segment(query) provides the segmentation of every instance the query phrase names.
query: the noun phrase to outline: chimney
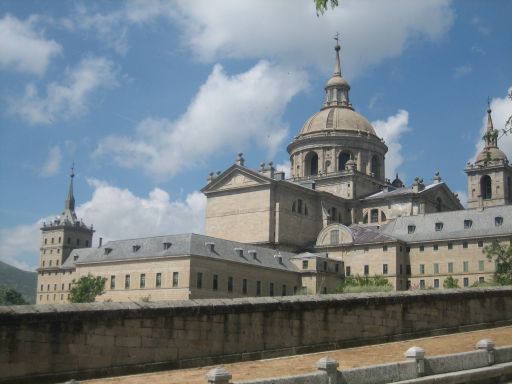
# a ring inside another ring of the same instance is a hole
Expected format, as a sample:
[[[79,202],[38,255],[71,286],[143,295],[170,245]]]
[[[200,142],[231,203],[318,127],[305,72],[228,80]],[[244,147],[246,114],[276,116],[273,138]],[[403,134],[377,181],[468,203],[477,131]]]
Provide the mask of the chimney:
[[[102,245],[103,238],[101,237],[99,237],[99,243],[98,247],[100,248]]]

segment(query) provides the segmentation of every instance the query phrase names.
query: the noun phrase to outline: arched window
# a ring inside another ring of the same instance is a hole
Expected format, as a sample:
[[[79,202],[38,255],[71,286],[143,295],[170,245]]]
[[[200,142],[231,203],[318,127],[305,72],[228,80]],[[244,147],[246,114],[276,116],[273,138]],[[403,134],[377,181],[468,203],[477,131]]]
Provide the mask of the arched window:
[[[338,157],[338,170],[340,171],[344,171],[347,162],[350,158],[350,153],[345,152],[341,152]]]
[[[373,174],[375,178],[380,178],[380,162],[377,156],[376,155],[372,157],[371,162],[371,171]]]
[[[377,209],[373,209],[371,210],[370,219],[371,223],[377,223],[378,221],[379,214],[379,210]]]
[[[481,195],[483,199],[487,200],[492,198],[492,182],[490,176],[486,175],[481,178],[480,184],[481,188]]]
[[[295,212],[296,210],[296,202],[294,201],[292,205],[292,212]]]
[[[317,175],[318,173],[318,155],[314,152],[309,152],[306,156],[305,161],[306,169],[306,176],[313,175]]]

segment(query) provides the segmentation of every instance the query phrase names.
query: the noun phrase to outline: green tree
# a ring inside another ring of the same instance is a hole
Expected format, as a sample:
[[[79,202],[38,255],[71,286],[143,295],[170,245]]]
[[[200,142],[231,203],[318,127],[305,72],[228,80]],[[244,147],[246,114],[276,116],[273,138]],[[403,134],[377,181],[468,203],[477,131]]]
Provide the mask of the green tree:
[[[0,305],[25,305],[29,303],[24,299],[24,298],[21,293],[20,293],[14,289],[10,288],[0,288]]]
[[[497,240],[495,240],[489,244],[485,246],[484,251],[488,260],[495,262],[496,268],[494,278],[497,283],[501,285],[512,285],[512,245],[505,246],[500,244]]]
[[[456,279],[452,276],[450,275],[445,279],[443,283],[443,287],[448,289],[455,288],[459,288],[458,281],[458,279]]]
[[[327,10],[330,4],[330,8],[334,8],[338,6],[338,0],[314,0],[315,2],[316,9],[317,15],[324,14]]]
[[[94,302],[97,296],[101,295],[105,292],[105,288],[106,278],[98,276],[94,276],[90,274],[86,276],[82,276],[78,281],[73,280],[72,285],[70,292],[70,296],[69,300],[73,303],[81,303]]]
[[[340,293],[370,292],[383,291],[388,291],[392,290],[392,286],[387,279],[382,276],[376,275],[372,277],[366,276],[361,276],[358,275],[346,277],[344,281],[335,289],[335,292]]]

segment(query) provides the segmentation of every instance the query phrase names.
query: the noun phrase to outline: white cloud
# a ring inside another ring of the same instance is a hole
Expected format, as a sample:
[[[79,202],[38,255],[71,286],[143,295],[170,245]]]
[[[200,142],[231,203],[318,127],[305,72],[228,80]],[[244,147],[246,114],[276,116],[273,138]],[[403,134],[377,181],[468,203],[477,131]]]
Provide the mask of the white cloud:
[[[105,241],[109,240],[192,232],[197,233],[204,233],[204,225],[206,198],[202,193],[195,191],[187,195],[184,200],[172,200],[168,193],[158,188],[153,189],[145,198],[137,196],[127,189],[122,189],[97,180],[91,180],[90,184],[94,187],[93,197],[76,209],[78,217],[82,218],[86,224],[94,224],[96,244],[99,237],[103,237]],[[40,231],[43,221],[49,221],[49,217],[33,223],[0,230],[0,260],[23,269],[34,269],[39,263],[38,250],[41,233]]]
[[[51,147],[49,151],[48,157],[40,172],[41,176],[46,177],[55,175],[59,171],[61,163],[62,158],[62,154],[59,145],[54,145],[56,146]]]
[[[388,147],[388,151],[386,155],[386,177],[393,180],[398,169],[403,162],[404,159],[401,152],[402,147],[400,143],[400,140],[403,134],[409,131],[408,121],[409,115],[407,111],[403,110],[399,110],[395,115],[389,117],[384,121],[380,120],[371,122],[379,136],[383,137]]]
[[[120,53],[125,53],[129,47],[127,36],[131,27],[153,22],[158,18],[171,21],[181,29],[183,43],[202,61],[215,62],[223,58],[277,59],[281,62],[297,65],[315,65],[324,69],[330,68],[331,63],[325,59],[329,52],[334,56],[332,36],[339,31],[341,35],[344,72],[349,78],[361,73],[367,66],[377,64],[386,59],[400,55],[412,39],[438,40],[450,29],[454,17],[449,0],[418,1],[402,0],[375,1],[345,0],[340,6],[317,18],[313,2],[309,0],[295,1],[228,0],[219,2],[205,0],[191,2],[154,0],[150,1],[130,1],[121,3],[122,7],[109,13],[95,13],[84,7],[80,8],[75,21],[81,28],[94,30],[96,36]]]
[[[289,63],[312,64],[324,68],[332,63],[326,60],[326,55],[332,51],[334,43],[330,37],[340,32],[344,71],[350,78],[360,73],[369,65],[379,64],[382,60],[400,55],[412,38],[435,40],[443,36],[452,25],[453,13],[448,0],[421,2],[404,0],[384,1],[345,1],[338,7],[320,17],[316,17],[313,3],[309,0],[281,2],[269,1],[233,1],[219,2],[204,1],[192,2],[175,2],[176,13],[169,13],[183,30],[185,43],[201,60],[214,61],[222,57],[245,58],[276,57]]]
[[[306,76],[303,72],[269,64],[267,61],[262,61],[246,72],[231,76],[227,75],[220,65],[215,65],[205,84],[203,84],[183,115],[175,122],[164,118],[148,118],[139,123],[134,137],[108,136],[101,141],[94,153],[95,157],[111,157],[121,166],[128,168],[141,168],[148,173],[158,178],[168,178],[181,171],[198,166],[204,166],[209,158],[223,150],[238,152],[251,145],[258,145],[267,150],[267,155],[270,159],[280,147],[288,132],[289,126],[282,121],[282,115],[291,98],[308,86]]]
[[[82,60],[75,68],[66,70],[63,82],[55,82],[48,84],[45,97],[39,96],[37,88],[32,84],[27,85],[25,93],[21,99],[11,101],[9,109],[12,114],[18,115],[31,124],[51,124],[57,120],[64,119],[79,115],[87,111],[89,95],[96,90],[102,88],[110,88],[117,85],[117,71],[113,63],[105,58],[97,57],[89,57]]]
[[[462,78],[463,77],[469,74],[472,70],[472,66],[468,64],[464,64],[466,65],[462,65],[455,68],[454,71],[453,77],[456,79]]]
[[[493,123],[494,129],[500,131],[500,136],[505,127],[505,123],[510,116],[512,116],[512,101],[506,94],[501,98],[492,98],[490,105],[492,111],[491,115]],[[503,135],[498,141],[498,146],[507,156],[510,162],[512,161],[511,157],[512,151],[512,133],[507,135]],[[479,138],[475,145],[475,152],[470,161],[474,162],[477,156],[484,147],[484,143],[481,139],[486,132],[487,124],[487,113],[485,113],[482,118],[482,123]],[[512,90],[512,85],[507,91],[508,95]]]
[[[52,57],[58,54],[62,51],[62,47],[56,41],[45,39],[41,31],[35,31],[35,24],[38,17],[30,17],[25,21],[21,21],[15,17],[7,14],[0,21],[0,68],[13,70],[41,75],[45,72]]]
[[[285,173],[285,178],[289,178],[291,175],[291,162],[288,160],[283,161],[285,162],[276,165],[276,168],[277,170]]]

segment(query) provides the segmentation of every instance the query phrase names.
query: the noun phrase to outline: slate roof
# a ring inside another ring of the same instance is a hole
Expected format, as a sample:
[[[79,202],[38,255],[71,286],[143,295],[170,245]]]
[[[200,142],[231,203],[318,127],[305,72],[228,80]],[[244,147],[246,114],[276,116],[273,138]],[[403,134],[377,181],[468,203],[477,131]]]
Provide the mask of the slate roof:
[[[386,234],[381,231],[375,226],[362,226],[354,224],[349,227],[351,231],[354,239],[354,245],[368,244],[386,242],[396,242],[397,239],[388,234]]]
[[[412,242],[442,240],[499,236],[508,235],[512,236],[512,205],[490,207],[480,211],[476,209],[444,212],[435,213],[413,216],[401,217],[394,219],[380,229],[382,233],[394,237],[407,242]],[[503,222],[500,226],[495,225],[495,218],[499,216],[503,218]],[[464,220],[471,220],[472,223],[471,228],[464,228]],[[436,223],[443,223],[443,228],[439,231],[435,230]],[[414,233],[409,233],[408,229],[409,225],[415,225]]]
[[[436,187],[438,187],[444,184],[444,181],[439,183],[435,183],[425,186],[425,188],[417,193],[414,192],[412,187],[405,187],[399,188],[389,191],[380,191],[372,195],[366,197],[361,200],[369,200],[376,199],[393,197],[398,196],[404,196],[416,194],[420,195]]]
[[[191,255],[235,262],[245,264],[282,270],[297,271],[297,267],[288,260],[296,254],[285,252],[281,252],[268,248],[221,239],[203,235],[189,233],[183,234],[153,237],[112,241],[106,243],[100,248],[85,248],[73,250],[62,267],[83,264],[105,262],[137,260],[151,258],[175,257]],[[214,243],[213,251],[210,251],[210,246],[206,243]],[[167,250],[164,246],[164,243],[171,243]],[[248,251],[257,251],[255,257]],[[112,249],[108,253],[104,249]],[[134,247],[140,247],[135,252]],[[78,256],[76,262],[74,256]],[[278,259],[281,255],[281,263]],[[242,250],[242,256],[239,255]]]

